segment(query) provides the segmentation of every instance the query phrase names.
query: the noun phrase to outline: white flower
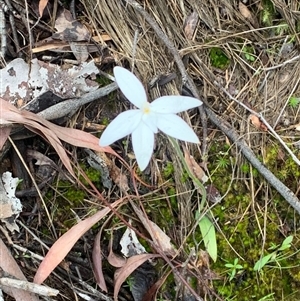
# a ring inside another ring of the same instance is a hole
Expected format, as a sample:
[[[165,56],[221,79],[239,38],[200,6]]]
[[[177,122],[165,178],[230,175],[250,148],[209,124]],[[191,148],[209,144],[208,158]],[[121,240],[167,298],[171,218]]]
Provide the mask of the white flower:
[[[188,142],[199,143],[199,139],[194,132],[185,121],[175,114],[201,105],[201,101],[195,98],[182,96],[166,96],[160,97],[150,103],[148,102],[145,90],[141,82],[136,78],[134,74],[122,67],[114,67],[114,73],[115,79],[119,87],[127,99],[138,109],[134,109],[123,112],[116,117],[107,127],[100,138],[99,144],[102,146],[107,146],[120,139],[132,133],[132,140],[133,148],[138,165],[141,171],[145,169],[149,163],[154,147],[154,135],[160,130],[166,134],[175,138]]]

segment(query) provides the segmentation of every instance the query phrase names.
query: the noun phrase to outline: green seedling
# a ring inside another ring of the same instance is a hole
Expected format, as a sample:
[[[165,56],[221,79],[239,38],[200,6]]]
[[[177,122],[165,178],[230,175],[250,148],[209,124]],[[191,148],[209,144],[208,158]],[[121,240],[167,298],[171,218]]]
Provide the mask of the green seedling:
[[[242,52],[244,55],[246,60],[250,62],[254,62],[256,59],[256,58],[254,54],[255,51],[253,47],[251,46],[244,46],[242,50]]]
[[[291,247],[291,243],[293,239],[293,236],[289,236],[285,238],[281,245],[277,245],[273,244],[269,249],[270,250],[275,250],[272,252],[264,256],[255,263],[254,267],[254,271],[261,271],[264,266],[269,263],[276,261],[276,258],[278,258],[279,253]]]
[[[240,259],[236,258],[235,258],[233,262],[234,263],[226,263],[225,266],[226,267],[229,269],[227,273],[228,273],[229,277],[230,275],[229,281],[232,281],[238,272],[240,272],[245,268],[242,265],[238,264],[238,260]]]
[[[297,108],[300,102],[300,98],[299,98],[292,96],[289,100],[288,105],[292,108]]]

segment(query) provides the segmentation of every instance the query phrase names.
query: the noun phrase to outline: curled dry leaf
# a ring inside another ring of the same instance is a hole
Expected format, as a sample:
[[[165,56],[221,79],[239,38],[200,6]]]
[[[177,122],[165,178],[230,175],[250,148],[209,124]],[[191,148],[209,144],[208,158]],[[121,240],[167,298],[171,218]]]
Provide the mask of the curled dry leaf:
[[[31,130],[49,141],[49,142],[56,151],[65,166],[70,173],[70,174],[74,176],[70,161],[60,141],[62,140],[75,146],[92,149],[101,152],[107,152],[117,156],[123,163],[125,161],[109,147],[100,147],[98,138],[90,134],[80,130],[58,126],[33,113],[19,110],[5,100],[0,98],[0,105],[1,109],[0,116],[0,124],[18,123],[23,124]]]
[[[208,178],[203,170],[200,166],[195,160],[193,156],[191,156],[186,148],[184,148],[184,154],[185,160],[190,170],[195,176],[197,178],[202,182],[200,183],[204,183],[208,181]]]
[[[95,238],[92,255],[93,263],[93,267],[94,273],[97,283],[101,289],[105,292],[108,292],[107,288],[102,269],[102,255],[100,241],[101,235],[101,231],[99,231]]]
[[[126,259],[115,254],[112,249],[112,243],[113,237],[111,237],[111,239],[109,243],[109,253],[108,258],[107,258],[109,263],[113,266],[119,268],[123,267],[126,263]]]
[[[255,127],[256,128],[262,131],[268,131],[268,130],[265,124],[261,122],[259,118],[253,114],[250,114],[249,118],[251,122]]]
[[[154,244],[156,245],[158,249],[166,255],[172,257],[176,255],[176,250],[174,246],[172,245],[170,241],[171,241],[170,237],[165,234],[156,224],[149,220],[139,208],[132,202],[131,201],[131,205],[138,216],[141,222],[144,226],[150,235]]]
[[[0,126],[0,151],[1,151],[4,145],[7,140],[9,135],[10,135],[11,129],[10,127],[5,127],[1,128]],[[1,125],[1,121],[0,119],[0,123]],[[1,119],[1,114],[0,117]]]
[[[115,275],[114,297],[114,300],[117,301],[118,299],[118,294],[122,284],[128,277],[135,270],[146,261],[150,259],[160,257],[160,255],[156,254],[140,254],[129,258],[124,266],[119,270],[117,272]]]

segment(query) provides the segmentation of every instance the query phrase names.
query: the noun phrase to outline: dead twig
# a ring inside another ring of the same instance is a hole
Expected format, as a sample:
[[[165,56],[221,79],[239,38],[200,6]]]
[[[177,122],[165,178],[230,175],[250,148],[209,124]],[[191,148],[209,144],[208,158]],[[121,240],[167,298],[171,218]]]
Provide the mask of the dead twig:
[[[72,115],[82,106],[93,101],[109,94],[117,89],[117,86],[114,82],[108,85],[95,91],[89,93],[79,98],[71,99],[66,100],[50,107],[36,114],[48,120],[58,119],[59,118]]]

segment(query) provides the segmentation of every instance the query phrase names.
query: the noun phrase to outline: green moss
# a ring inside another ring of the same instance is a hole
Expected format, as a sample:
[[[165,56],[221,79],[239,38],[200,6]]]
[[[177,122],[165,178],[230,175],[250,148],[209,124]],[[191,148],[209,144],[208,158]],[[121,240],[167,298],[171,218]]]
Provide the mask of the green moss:
[[[162,173],[165,179],[169,179],[174,173],[174,167],[172,163],[171,162],[167,162],[166,166],[163,168]]]
[[[213,67],[218,68],[224,70],[228,68],[230,63],[230,60],[226,55],[222,49],[215,47],[211,49],[209,53],[210,62]]]
[[[278,262],[272,262],[266,266],[258,273],[253,270],[255,264],[261,257],[263,244],[265,247],[262,254],[267,254],[271,252],[268,248],[273,244],[280,245],[284,239],[278,225],[281,223],[279,217],[284,216],[285,220],[294,221],[294,211],[289,209],[284,200],[275,196],[268,206],[267,216],[261,211],[253,211],[249,206],[253,201],[247,186],[241,181],[235,181],[230,185],[232,173],[230,165],[223,164],[220,169],[220,159],[223,160],[224,152],[222,145],[212,144],[210,151],[209,169],[213,171],[212,179],[215,186],[224,194],[229,186],[232,187],[223,201],[212,209],[214,216],[218,218],[218,224],[222,232],[217,232],[218,260],[210,266],[212,270],[222,276],[222,280],[213,282],[214,288],[225,300],[298,300],[286,296],[299,295],[300,267],[291,267],[299,262],[300,255],[295,254],[289,258],[293,251],[279,253]],[[298,182],[299,166],[288,156],[284,157],[281,155],[282,151],[275,143],[264,150],[264,157],[260,159],[275,175],[284,179],[286,185],[295,191]],[[239,262],[243,267],[243,273],[237,274],[231,282],[226,271],[225,262],[232,262],[241,255]],[[239,165],[240,170],[247,178],[251,173],[259,182],[261,177],[256,169],[246,162]],[[194,241],[201,242],[203,238],[196,228],[192,238],[187,241],[190,248],[194,247]],[[263,209],[265,205],[265,193],[256,193],[255,202]],[[294,238],[292,247],[296,250],[300,249],[300,236],[298,240]],[[263,239],[260,229],[265,228],[266,235]],[[200,243],[201,248],[205,247]],[[298,150],[293,150],[296,154]]]
[[[264,25],[269,26],[273,25],[273,23],[275,16],[275,10],[273,2],[270,0],[262,0],[261,3],[262,9],[260,14],[261,20],[261,21]]]

